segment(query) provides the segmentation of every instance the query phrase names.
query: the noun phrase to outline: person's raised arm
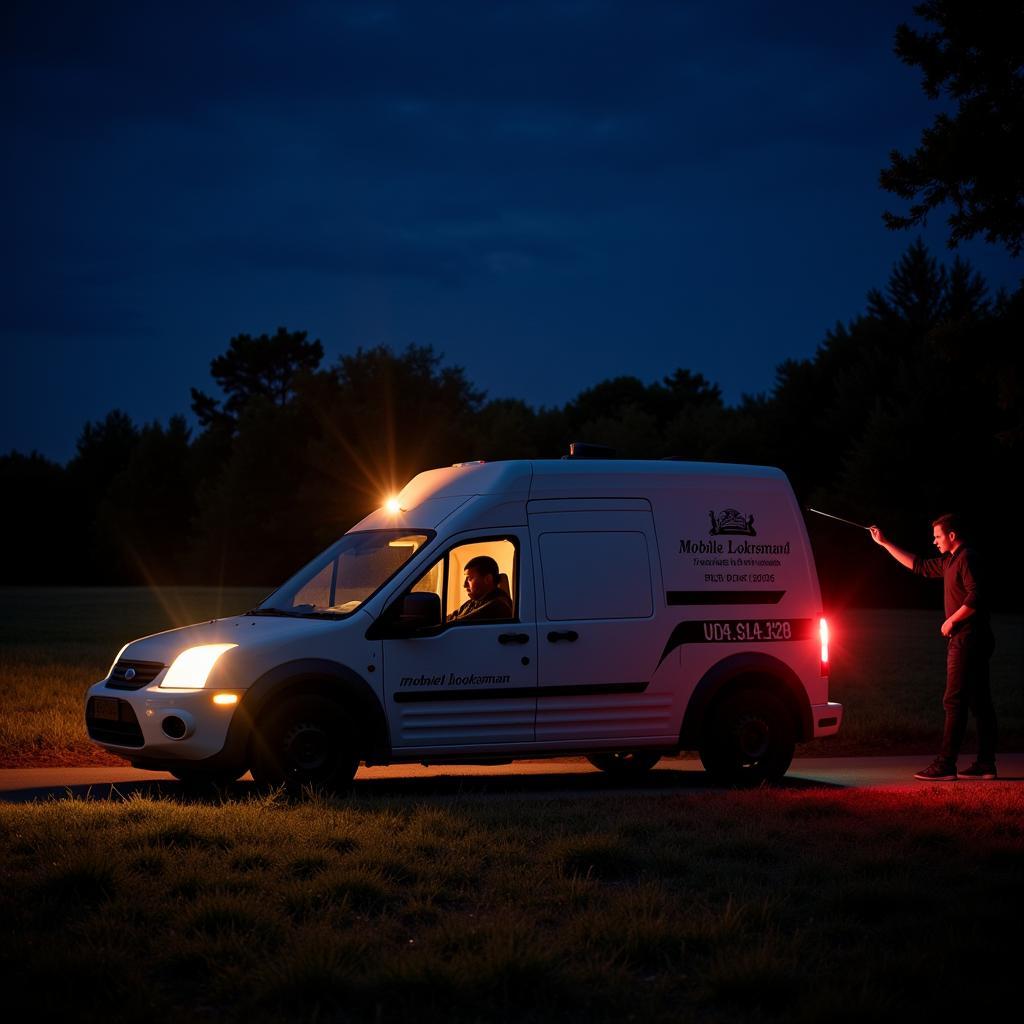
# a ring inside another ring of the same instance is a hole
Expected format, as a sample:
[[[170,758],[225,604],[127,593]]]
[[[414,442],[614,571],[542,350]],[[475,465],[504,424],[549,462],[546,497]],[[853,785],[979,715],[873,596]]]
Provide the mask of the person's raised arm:
[[[873,541],[882,547],[896,560],[908,569],[913,569],[915,562],[915,557],[912,553],[900,548],[885,538],[878,526],[873,525],[868,528]]]

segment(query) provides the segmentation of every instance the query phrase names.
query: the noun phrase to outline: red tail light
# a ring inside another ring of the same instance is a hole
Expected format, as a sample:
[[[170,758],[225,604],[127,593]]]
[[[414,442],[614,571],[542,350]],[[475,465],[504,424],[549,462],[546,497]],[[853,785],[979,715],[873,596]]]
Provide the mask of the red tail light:
[[[829,629],[827,619],[822,616],[819,621],[820,645],[820,671],[822,676],[828,676],[829,672]]]

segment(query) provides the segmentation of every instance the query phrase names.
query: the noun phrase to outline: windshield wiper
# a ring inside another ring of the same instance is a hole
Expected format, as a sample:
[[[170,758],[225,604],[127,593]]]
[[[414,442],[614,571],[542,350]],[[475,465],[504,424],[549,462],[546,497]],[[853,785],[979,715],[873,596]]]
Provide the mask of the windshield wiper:
[[[293,611],[271,607],[264,608],[258,607],[245,612],[243,617],[256,616],[300,617],[302,613],[298,613]]]

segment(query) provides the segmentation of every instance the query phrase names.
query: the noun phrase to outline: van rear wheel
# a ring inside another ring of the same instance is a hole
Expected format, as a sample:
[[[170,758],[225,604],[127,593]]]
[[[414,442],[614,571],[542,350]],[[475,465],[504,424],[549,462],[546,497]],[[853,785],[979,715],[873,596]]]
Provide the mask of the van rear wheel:
[[[302,695],[285,701],[274,709],[260,725],[254,744],[252,774],[257,784],[274,786],[285,785],[290,792],[300,792],[307,787],[337,792],[348,788],[358,767],[358,757],[354,754],[350,725],[343,708],[334,701],[315,695]]]
[[[743,785],[753,785],[763,781],[774,781],[783,777],[790,766],[795,747],[796,730],[792,716],[782,700],[773,693],[753,690],[744,690],[726,697],[713,708],[699,752],[705,768],[716,780]]]
[[[644,751],[620,751],[588,755],[588,761],[609,776],[613,780],[625,782],[638,780],[646,775],[662,757],[659,753]]]

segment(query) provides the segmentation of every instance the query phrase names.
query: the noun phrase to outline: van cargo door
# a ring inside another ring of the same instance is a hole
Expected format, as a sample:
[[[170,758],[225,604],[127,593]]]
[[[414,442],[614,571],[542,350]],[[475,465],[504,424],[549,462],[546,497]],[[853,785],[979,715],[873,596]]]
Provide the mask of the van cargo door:
[[[598,499],[577,504],[599,507],[589,510],[531,512],[529,517],[537,586],[538,694],[536,740],[585,745],[590,741],[671,738],[679,726],[673,724],[672,694],[651,687],[664,642],[659,621],[661,582],[658,554],[651,512],[640,499],[628,500],[632,508],[615,508],[616,501]],[[531,502],[531,507],[552,506],[550,502]]]

